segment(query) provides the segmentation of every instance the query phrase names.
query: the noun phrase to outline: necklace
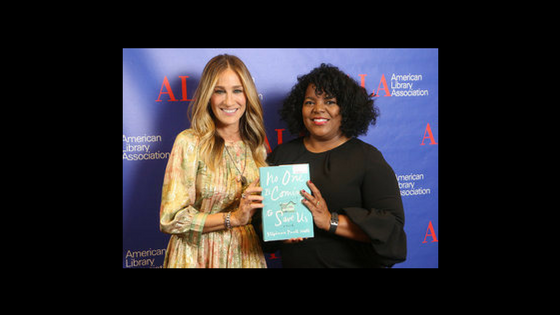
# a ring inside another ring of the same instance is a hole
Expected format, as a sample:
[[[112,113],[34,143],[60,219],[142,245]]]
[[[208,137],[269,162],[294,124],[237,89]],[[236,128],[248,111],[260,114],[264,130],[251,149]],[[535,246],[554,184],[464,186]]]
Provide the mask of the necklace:
[[[227,147],[228,146],[224,144],[224,146],[228,155],[232,161],[233,164],[239,174],[241,179],[240,180],[243,186],[247,185],[247,180],[245,176],[243,175],[246,167],[247,148],[246,144],[245,147],[245,158],[243,168],[243,172],[240,171],[235,162]]]

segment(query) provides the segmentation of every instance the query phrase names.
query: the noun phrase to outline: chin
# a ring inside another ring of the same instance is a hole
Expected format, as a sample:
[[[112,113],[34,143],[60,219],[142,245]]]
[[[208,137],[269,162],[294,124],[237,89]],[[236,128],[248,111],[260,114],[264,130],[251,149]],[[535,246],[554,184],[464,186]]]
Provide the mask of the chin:
[[[238,124],[240,120],[241,117],[230,117],[232,116],[224,117],[222,116],[217,119],[221,125],[227,125]]]

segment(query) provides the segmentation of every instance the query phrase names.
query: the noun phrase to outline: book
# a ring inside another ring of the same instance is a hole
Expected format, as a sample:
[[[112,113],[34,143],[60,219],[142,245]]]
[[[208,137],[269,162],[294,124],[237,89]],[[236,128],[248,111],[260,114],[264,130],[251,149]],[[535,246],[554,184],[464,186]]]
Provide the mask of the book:
[[[311,193],[306,183],[310,179],[309,170],[309,164],[294,164],[287,165],[264,167],[259,167],[260,177],[260,184],[263,189],[262,193],[264,206],[262,210],[263,232],[263,237],[265,242],[283,240],[300,237],[306,238],[310,238],[314,236],[313,225],[313,217],[311,213],[301,201],[303,197],[300,190],[305,190],[309,193]]]

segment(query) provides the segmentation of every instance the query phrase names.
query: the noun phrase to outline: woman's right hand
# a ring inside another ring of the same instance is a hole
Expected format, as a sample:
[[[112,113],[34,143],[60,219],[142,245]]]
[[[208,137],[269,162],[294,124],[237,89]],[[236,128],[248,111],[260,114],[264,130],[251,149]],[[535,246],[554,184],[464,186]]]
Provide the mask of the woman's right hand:
[[[257,209],[265,207],[262,203],[264,198],[259,194],[263,191],[262,187],[257,186],[259,183],[259,178],[251,183],[243,193],[242,196],[239,207],[238,209],[232,212],[230,220],[233,227],[238,226],[246,225]]]
[[[298,238],[294,238],[286,240],[283,242],[287,244],[298,243],[304,240],[304,238],[300,237]]]

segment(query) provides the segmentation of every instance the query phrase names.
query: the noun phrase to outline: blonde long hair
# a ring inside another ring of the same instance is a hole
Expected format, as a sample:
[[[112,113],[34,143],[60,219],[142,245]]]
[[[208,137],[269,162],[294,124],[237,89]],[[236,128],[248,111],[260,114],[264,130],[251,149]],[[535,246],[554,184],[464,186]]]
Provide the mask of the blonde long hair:
[[[224,54],[213,57],[206,65],[203,71],[201,79],[188,109],[188,117],[191,122],[191,128],[200,136],[200,156],[212,171],[221,163],[224,146],[224,141],[217,133],[211,107],[210,100],[219,76],[223,71],[229,68],[236,72],[240,78],[247,101],[245,112],[240,120],[240,130],[241,138],[249,147],[257,167],[267,166],[265,161],[266,155],[264,144],[266,136],[263,119],[263,111],[252,76],[243,62],[236,56]]]

